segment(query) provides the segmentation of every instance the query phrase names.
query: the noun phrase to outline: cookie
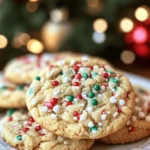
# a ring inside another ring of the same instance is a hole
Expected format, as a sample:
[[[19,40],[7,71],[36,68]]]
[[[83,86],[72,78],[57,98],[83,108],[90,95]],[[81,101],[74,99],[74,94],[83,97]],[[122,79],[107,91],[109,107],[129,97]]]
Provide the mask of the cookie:
[[[134,89],[134,90],[136,94],[135,105],[133,114],[130,120],[128,121],[126,126],[122,129],[117,132],[107,136],[99,140],[105,143],[111,144],[115,144],[132,142],[140,140],[150,135],[150,92],[140,87],[135,86]]]
[[[44,127],[48,130],[58,135],[63,135],[70,138],[77,139],[97,139],[104,136],[117,131],[123,127],[127,122],[131,115],[134,104],[134,94],[132,90],[132,87],[128,79],[118,72],[117,72],[109,66],[104,64],[98,60],[98,61],[92,60],[94,59],[76,61],[72,59],[72,61],[67,60],[62,63],[56,63],[42,71],[40,76],[36,76],[27,92],[27,98],[26,100],[27,106],[31,114],[40,125]]]
[[[47,130],[43,128],[38,124],[37,124],[28,112],[23,110],[21,111],[22,110],[19,111],[9,110],[6,117],[3,118],[1,122],[3,122],[3,124],[1,132],[2,138],[9,144],[15,148],[19,149],[20,150],[66,150],[86,150],[90,148],[94,142],[94,140],[73,140],[60,136],[58,136],[52,133],[53,132],[48,132]],[[10,118],[11,116],[11,120]]]
[[[6,80],[6,78],[4,78],[3,74],[0,74],[0,108],[21,108],[26,107],[26,103],[25,101],[27,88],[30,86],[24,85],[16,85]]]
[[[34,78],[44,67],[48,66],[56,61],[61,60],[60,63],[63,63],[63,59],[67,59],[70,60],[73,58],[77,60],[82,58],[83,59],[85,60],[92,56],[90,56],[83,54],[68,52],[64,52],[60,53],[57,53],[53,54],[45,53],[41,55],[27,55],[16,58],[10,61],[6,66],[4,70],[5,77],[10,81],[14,83],[19,84],[31,83]],[[108,62],[102,58],[92,57],[93,59],[97,60],[97,59],[106,63],[107,65],[108,63]]]

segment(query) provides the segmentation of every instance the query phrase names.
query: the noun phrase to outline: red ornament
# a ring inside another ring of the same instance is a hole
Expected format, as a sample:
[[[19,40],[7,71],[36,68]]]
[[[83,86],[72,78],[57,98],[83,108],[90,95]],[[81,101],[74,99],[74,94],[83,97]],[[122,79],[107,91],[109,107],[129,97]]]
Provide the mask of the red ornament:
[[[41,126],[36,126],[35,129],[37,131],[41,130],[42,129]]]
[[[108,78],[108,74],[109,73],[105,72],[103,74],[102,72],[102,76],[105,78]]]
[[[75,79],[79,79],[77,80],[81,79],[81,74],[79,73],[75,75]]]
[[[66,105],[67,106],[69,106],[73,104],[71,101],[68,101]]]
[[[52,98],[50,101],[50,102],[52,105],[56,105],[58,101],[58,99],[56,98]]]
[[[35,121],[32,116],[31,118],[30,116],[29,121],[30,122],[35,122]]]
[[[25,133],[30,129],[28,128],[24,128],[23,131]]]
[[[55,81],[52,82],[53,87],[54,86],[58,86],[59,84],[59,82],[55,80]]]
[[[74,81],[73,86],[79,86],[79,82],[75,82]]]
[[[81,94],[78,94],[76,97],[81,100],[83,98]]]

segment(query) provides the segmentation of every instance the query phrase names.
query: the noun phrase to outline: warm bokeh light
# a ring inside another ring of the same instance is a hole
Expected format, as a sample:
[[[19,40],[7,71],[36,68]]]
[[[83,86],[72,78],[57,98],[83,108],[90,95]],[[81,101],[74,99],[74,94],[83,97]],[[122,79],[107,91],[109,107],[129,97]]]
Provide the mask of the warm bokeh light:
[[[150,53],[150,51],[147,45],[145,44],[137,44],[135,47],[135,51],[138,56],[143,57],[147,57]]]
[[[39,0],[28,0],[31,2],[37,2]]]
[[[126,64],[130,64],[134,62],[135,60],[135,55],[132,51],[126,50],[125,50],[121,53],[121,57],[120,55],[122,62],[124,62]]]
[[[0,49],[2,49],[6,47],[8,43],[8,42],[7,38],[3,35],[0,35]]]
[[[147,30],[143,27],[139,27],[135,29],[133,33],[133,38],[136,43],[142,43],[146,42],[148,35]]]
[[[39,5],[37,4],[39,3],[28,2],[26,5],[26,9],[30,12],[35,12],[37,10]]]
[[[26,33],[17,33],[14,37],[12,41],[12,46],[15,48],[20,48],[21,46],[25,46],[30,39],[30,36]]]
[[[43,44],[39,41],[35,39],[32,39],[28,41],[27,45],[27,49],[31,52],[37,54],[41,53],[42,51],[43,53],[44,48]]]
[[[149,14],[148,9],[145,5],[145,8],[144,6],[142,7],[138,7],[135,12],[135,16],[137,20],[142,21],[144,21],[148,19],[149,18]]]
[[[132,20],[129,18],[123,18],[120,22],[120,27],[123,32],[130,32],[133,28],[134,25]]]
[[[106,20],[99,18],[101,19],[96,19],[93,24],[93,27],[96,32],[105,32],[107,30],[108,26],[108,24]]]
[[[96,43],[100,44],[104,42],[106,38],[106,37],[105,33],[101,32],[103,33],[95,32],[94,32],[92,36],[93,41]]]
[[[87,5],[90,7],[97,7],[95,6],[99,5],[99,0],[87,0]]]

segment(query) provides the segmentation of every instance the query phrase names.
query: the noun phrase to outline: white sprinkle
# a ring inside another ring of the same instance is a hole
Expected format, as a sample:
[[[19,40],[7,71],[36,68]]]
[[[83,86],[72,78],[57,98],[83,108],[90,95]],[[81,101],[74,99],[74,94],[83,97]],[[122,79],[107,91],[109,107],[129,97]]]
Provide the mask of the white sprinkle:
[[[78,118],[77,117],[73,117],[74,120],[78,120]]]
[[[60,109],[60,105],[56,105],[53,107],[53,111],[56,113],[59,113]]]
[[[42,85],[45,81],[45,78],[43,76],[40,81]]]
[[[136,105],[134,109],[137,111],[141,111],[143,110],[139,107],[137,106]]]
[[[143,112],[139,112],[139,114],[138,114],[140,118],[144,118],[145,117],[145,113]]]
[[[116,103],[117,101],[115,97],[114,96],[109,99],[111,103]]]
[[[93,107],[92,106],[88,106],[86,110],[89,112],[92,112],[93,111]]]
[[[63,66],[65,64],[65,60],[60,60],[62,61],[58,61],[57,63],[59,66]]]
[[[98,94],[98,97],[101,98],[103,96],[100,94]]]
[[[80,106],[83,107],[86,105],[84,103],[80,103]]]
[[[39,97],[35,97],[37,98],[33,98],[31,102],[31,103],[34,107],[38,102],[40,99]]]
[[[132,116],[131,119],[132,117],[132,121],[136,121],[137,120],[136,116]]]
[[[94,65],[93,68],[94,69],[98,69],[100,67],[98,65]]]
[[[77,98],[73,98],[75,99],[73,100],[75,103],[79,101],[78,100]]]
[[[63,91],[65,90],[61,90],[61,93],[65,92]]]
[[[62,92],[58,89],[54,89],[53,96],[56,97]]]
[[[42,112],[48,112],[48,110],[47,106],[42,106],[41,109]]]
[[[81,81],[85,81],[85,78],[81,78]]]
[[[85,114],[82,114],[80,117],[80,121],[83,121],[87,119],[85,118],[87,118]]]
[[[150,116],[146,116],[145,120],[148,121],[150,121]]]
[[[124,104],[125,106],[125,101],[123,100],[119,100],[119,105],[123,106]]]
[[[129,119],[127,123],[126,124],[126,125],[130,125],[131,121]]]
[[[55,119],[56,117],[57,119],[57,115],[55,114],[51,114],[51,118]]]
[[[101,86],[101,88],[104,92],[106,88],[105,86]]]
[[[116,111],[113,115],[114,119],[115,118],[117,117],[119,113],[117,112]]]
[[[89,129],[90,128],[94,126],[94,123],[93,122],[89,122],[88,125]]]
[[[89,60],[89,57],[90,56],[86,55],[82,57],[82,60],[84,61],[87,60],[85,61]]]
[[[63,83],[69,83],[71,80],[71,78],[67,77],[66,76],[63,80]]]
[[[107,114],[110,114],[110,111],[107,111]]]
[[[81,94],[83,98],[87,98],[86,92],[82,92],[82,94]]]
[[[68,143],[68,141],[64,141],[64,144],[67,145]]]
[[[100,122],[97,124],[100,126],[102,126],[102,123]]]
[[[77,62],[75,60],[71,60],[70,65],[71,66],[72,66]]]
[[[96,130],[92,130],[92,132],[94,135],[97,131]]]
[[[105,120],[107,117],[107,115],[106,114],[102,114],[101,116],[101,120]]]

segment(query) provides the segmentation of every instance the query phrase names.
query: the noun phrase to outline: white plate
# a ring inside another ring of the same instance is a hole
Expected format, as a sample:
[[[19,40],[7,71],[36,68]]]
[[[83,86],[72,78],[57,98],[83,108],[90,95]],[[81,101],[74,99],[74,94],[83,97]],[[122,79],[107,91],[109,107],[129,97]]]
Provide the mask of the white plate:
[[[120,145],[107,145],[95,143],[93,147],[92,146],[91,150],[150,150],[150,138],[147,138],[138,142],[128,144]],[[141,86],[150,90],[150,80],[136,75],[124,72],[123,72],[130,80],[133,84],[136,84]],[[0,150],[16,150],[12,148],[9,145],[2,141],[2,139],[0,139]],[[2,115],[1,113],[0,116]]]

